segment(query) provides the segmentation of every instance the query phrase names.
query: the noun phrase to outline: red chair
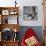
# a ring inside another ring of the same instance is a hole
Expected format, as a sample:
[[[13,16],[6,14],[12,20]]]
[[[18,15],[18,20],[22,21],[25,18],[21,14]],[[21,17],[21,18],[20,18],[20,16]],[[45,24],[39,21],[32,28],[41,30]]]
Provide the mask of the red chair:
[[[36,33],[32,30],[34,29],[28,28],[25,33],[24,37],[22,39],[21,46],[27,46],[25,42],[25,39],[29,39],[27,38],[34,36],[37,40],[37,36]],[[40,42],[38,41],[36,45],[34,46],[41,46]]]

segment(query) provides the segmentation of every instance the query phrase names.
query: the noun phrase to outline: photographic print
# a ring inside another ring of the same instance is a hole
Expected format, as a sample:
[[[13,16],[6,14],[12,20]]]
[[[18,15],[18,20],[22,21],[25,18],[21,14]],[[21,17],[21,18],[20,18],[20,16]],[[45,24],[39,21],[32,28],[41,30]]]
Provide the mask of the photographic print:
[[[23,20],[28,21],[32,20],[33,21],[38,19],[38,11],[37,6],[23,6]]]
[[[2,15],[9,15],[9,10],[2,10]]]

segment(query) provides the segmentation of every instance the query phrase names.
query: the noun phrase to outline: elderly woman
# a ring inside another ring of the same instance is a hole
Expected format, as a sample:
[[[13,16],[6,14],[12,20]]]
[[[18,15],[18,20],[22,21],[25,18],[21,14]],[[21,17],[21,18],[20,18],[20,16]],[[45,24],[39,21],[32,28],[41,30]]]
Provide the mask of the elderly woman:
[[[30,29],[26,29],[28,30],[26,31],[21,43],[22,46],[41,46],[40,42],[38,41],[36,33],[32,30],[34,29],[28,28]]]

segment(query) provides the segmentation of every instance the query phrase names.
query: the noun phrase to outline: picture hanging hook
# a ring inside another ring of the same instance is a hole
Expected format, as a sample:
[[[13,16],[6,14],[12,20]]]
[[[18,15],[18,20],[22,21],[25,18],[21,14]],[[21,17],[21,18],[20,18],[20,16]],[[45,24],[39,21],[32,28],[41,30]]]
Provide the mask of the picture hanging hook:
[[[16,1],[18,0],[15,0],[15,8],[17,3]]]

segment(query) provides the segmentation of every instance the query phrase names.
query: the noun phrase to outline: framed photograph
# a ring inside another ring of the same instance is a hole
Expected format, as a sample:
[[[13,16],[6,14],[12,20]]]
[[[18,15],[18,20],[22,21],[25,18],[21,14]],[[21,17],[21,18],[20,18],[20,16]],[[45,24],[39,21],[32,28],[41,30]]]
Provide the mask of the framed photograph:
[[[2,10],[2,15],[9,15],[9,10]]]
[[[18,12],[14,10],[10,10],[9,14],[12,15],[16,15]]]
[[[23,20],[26,21],[34,21],[38,19],[38,11],[37,6],[23,6]]]

